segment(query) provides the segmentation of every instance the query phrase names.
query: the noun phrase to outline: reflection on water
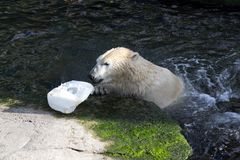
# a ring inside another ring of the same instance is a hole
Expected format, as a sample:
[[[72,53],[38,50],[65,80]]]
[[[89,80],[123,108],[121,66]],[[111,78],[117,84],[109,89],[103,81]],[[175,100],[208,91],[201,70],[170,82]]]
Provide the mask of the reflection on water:
[[[63,82],[74,79],[88,81],[87,74],[95,62],[96,56],[113,47],[120,46],[127,47],[139,52],[146,58],[157,64],[168,68],[179,75],[184,79],[187,89],[186,94],[187,100],[174,116],[181,124],[185,135],[193,147],[197,158],[203,155],[215,159],[222,159],[236,156],[235,151],[240,148],[237,142],[225,144],[225,149],[220,149],[225,142],[233,137],[224,136],[228,140],[223,140],[221,133],[228,134],[214,125],[220,134],[210,135],[213,131],[214,127],[208,124],[222,116],[232,117],[232,114],[220,114],[216,105],[219,101],[227,101],[232,98],[239,98],[240,94],[239,76],[240,66],[240,12],[227,12],[215,10],[193,9],[187,6],[177,6],[171,7],[163,5],[156,1],[98,1],[94,0],[69,2],[63,1],[42,1],[28,0],[26,1],[17,1],[0,2],[0,92],[2,96],[7,94],[18,97],[35,96],[41,99],[45,99],[47,91]],[[233,129],[229,131],[240,135],[239,131]],[[225,126],[227,132],[230,126]]]

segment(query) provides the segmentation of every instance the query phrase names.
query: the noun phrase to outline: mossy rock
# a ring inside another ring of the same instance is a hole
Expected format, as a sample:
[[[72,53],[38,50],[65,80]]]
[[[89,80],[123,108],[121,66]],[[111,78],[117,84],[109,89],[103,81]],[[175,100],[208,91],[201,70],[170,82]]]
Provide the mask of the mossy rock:
[[[192,152],[191,148],[182,134],[179,125],[174,121],[163,111],[155,105],[151,103],[128,98],[106,97],[91,97],[87,101],[78,106],[74,113],[70,115],[80,120],[84,124],[95,132],[102,140],[111,142],[105,153],[110,156],[122,159],[142,159],[175,160],[185,160],[190,156]]]

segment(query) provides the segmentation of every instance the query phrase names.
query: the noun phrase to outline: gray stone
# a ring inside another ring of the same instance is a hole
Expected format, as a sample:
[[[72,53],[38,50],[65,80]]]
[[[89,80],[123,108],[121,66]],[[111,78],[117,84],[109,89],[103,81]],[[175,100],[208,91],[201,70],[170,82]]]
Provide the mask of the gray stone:
[[[89,131],[74,119],[58,118],[55,117],[48,112],[34,109],[29,107],[8,108],[0,105],[0,159],[3,160],[66,160],[92,160],[111,159],[101,154],[105,151],[106,143],[101,141],[92,135],[90,131]]]

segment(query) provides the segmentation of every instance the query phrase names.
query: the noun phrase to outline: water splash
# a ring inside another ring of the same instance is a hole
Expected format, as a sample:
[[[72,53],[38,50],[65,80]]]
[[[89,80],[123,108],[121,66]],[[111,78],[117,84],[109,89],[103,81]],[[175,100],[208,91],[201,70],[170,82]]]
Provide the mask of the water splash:
[[[195,97],[194,99],[202,103],[203,102],[209,106],[215,106],[216,102],[227,101],[232,98],[240,98],[239,92],[240,88],[236,88],[237,84],[236,78],[239,77],[240,69],[240,60],[238,59],[230,65],[225,67],[227,68],[220,70],[221,68],[215,63],[205,59],[196,57],[187,59],[183,57],[176,57],[172,58],[164,60],[163,66],[170,66],[170,68],[173,68],[174,72],[178,74],[183,80],[185,84],[186,91],[184,96],[191,97]],[[226,57],[223,58],[226,59]]]

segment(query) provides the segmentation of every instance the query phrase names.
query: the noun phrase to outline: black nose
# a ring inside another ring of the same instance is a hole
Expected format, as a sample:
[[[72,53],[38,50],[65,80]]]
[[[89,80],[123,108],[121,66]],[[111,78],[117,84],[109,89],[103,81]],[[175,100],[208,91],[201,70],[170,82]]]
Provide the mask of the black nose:
[[[94,80],[94,76],[93,76],[90,74],[88,74],[88,78],[89,76],[90,80]]]

